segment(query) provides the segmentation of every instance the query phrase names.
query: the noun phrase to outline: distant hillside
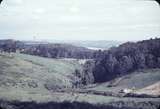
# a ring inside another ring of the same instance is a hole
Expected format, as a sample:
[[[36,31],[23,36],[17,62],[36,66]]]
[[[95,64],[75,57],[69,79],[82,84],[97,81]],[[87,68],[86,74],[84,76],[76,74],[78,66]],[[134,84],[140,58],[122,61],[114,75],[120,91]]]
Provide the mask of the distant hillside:
[[[12,40],[8,39],[10,40],[0,40],[0,49],[1,51],[14,52],[18,51],[21,53],[40,56],[44,57],[55,58],[68,58],[85,59],[92,59],[97,57],[99,53],[98,51],[108,50],[109,48],[114,47],[115,47],[121,44],[123,42],[113,41],[40,41],[42,42],[36,41],[20,41]]]
[[[57,40],[46,41],[48,40],[44,41],[45,42],[58,43],[62,43],[71,44],[75,46],[79,46],[91,49],[98,50],[107,50],[112,47],[115,47],[123,43],[123,41],[111,41],[101,40],[93,41],[95,40],[91,41],[88,40],[84,41],[79,41],[73,40],[75,41],[65,40],[61,40],[63,41]]]
[[[103,40],[105,41],[101,40],[99,41],[87,41],[73,42],[73,45],[80,45],[80,46],[95,50],[107,50],[112,47],[116,47],[123,43],[124,42],[116,41],[107,41]]]
[[[20,51],[18,52],[27,54],[40,56],[44,57],[55,58],[69,58],[84,59],[88,59],[93,58],[93,55],[94,51],[83,47],[74,46],[70,44],[51,43],[37,42],[26,42],[11,40],[0,40],[0,50],[3,51],[9,52],[13,52]]]

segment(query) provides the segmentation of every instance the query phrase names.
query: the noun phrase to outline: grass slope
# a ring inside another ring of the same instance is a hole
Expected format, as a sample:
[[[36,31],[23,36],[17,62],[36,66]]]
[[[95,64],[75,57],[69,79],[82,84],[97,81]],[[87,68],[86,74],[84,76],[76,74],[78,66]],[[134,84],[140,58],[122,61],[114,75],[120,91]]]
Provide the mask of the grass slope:
[[[104,91],[104,92],[107,91],[111,91],[117,93],[121,90],[124,89],[130,89],[135,88],[133,89],[138,90],[146,87],[158,82],[160,79],[160,69],[147,69],[145,70],[140,70],[124,76],[120,77],[117,78],[108,82],[100,84],[96,84],[91,86],[86,87],[87,89],[87,90]]]
[[[9,54],[2,54],[4,55],[0,55],[0,96],[7,97],[7,96],[13,98],[19,97],[21,99],[25,99],[25,95],[31,98],[42,96],[49,96],[50,90],[57,90],[63,88],[71,88],[73,83],[76,78],[73,73],[74,73],[76,69],[82,70],[81,69],[81,64],[76,60],[51,59],[34,56],[27,55],[21,54],[12,54],[12,56],[9,56]]]

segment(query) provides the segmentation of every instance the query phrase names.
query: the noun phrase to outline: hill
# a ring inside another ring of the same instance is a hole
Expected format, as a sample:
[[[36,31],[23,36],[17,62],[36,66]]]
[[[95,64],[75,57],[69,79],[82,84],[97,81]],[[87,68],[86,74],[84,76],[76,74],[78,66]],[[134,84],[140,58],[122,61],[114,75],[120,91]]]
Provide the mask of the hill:
[[[27,94],[31,94],[34,98],[34,94],[40,93],[44,94],[51,90],[51,91],[55,91],[63,89],[71,88],[75,86],[75,83],[78,83],[80,79],[79,77],[75,75],[75,71],[78,70],[82,70],[82,65],[79,60],[70,59],[72,60],[60,59],[52,59],[33,56],[22,54],[12,54],[4,53],[0,55],[0,96],[8,96],[13,94],[14,95],[15,93],[15,98],[20,92],[20,96],[24,96]]]
[[[68,58],[85,59],[89,59],[93,58],[93,55],[95,51],[93,50],[88,49],[84,47],[74,46],[70,44],[60,43],[48,43],[40,42],[24,41],[9,40],[11,39],[7,40],[0,40],[0,51],[11,52],[16,52],[16,51],[21,53],[33,55],[44,57],[55,58]]]
[[[147,40],[136,42],[137,43],[129,42],[125,43],[117,47],[111,48],[109,50],[103,51],[97,51],[95,59],[95,64],[92,65],[94,66],[90,66],[92,70],[91,71],[93,74],[95,82],[95,83],[99,82],[98,83],[109,81],[119,76],[122,76],[133,72],[140,69],[147,69],[156,68],[160,68],[160,39],[150,39],[152,40]]]
[[[88,40],[84,41],[79,41],[73,40],[75,41],[66,40],[60,41],[56,40],[58,41],[52,40],[54,41],[47,41],[46,39],[46,42],[57,43],[62,43],[71,44],[75,46],[79,46],[95,50],[108,50],[109,48],[118,46],[124,42],[122,41],[111,41],[101,40],[97,40],[93,41],[95,40],[91,41]]]

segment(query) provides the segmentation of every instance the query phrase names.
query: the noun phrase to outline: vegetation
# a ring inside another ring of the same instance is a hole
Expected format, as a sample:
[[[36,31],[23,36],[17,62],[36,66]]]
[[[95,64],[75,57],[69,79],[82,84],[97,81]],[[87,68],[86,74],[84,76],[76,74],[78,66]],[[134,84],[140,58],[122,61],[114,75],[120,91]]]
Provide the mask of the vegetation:
[[[137,43],[129,42],[123,44],[118,47],[114,47],[108,50],[102,51],[101,50],[97,51],[90,50],[82,47],[78,47],[66,44],[55,44],[45,43],[47,44],[31,43],[23,42],[11,40],[1,40],[0,43],[0,47],[1,51],[14,52],[18,50],[19,52],[27,54],[36,55],[44,57],[57,58],[66,58],[87,59],[95,59],[90,61],[89,61],[83,66],[85,70],[81,71],[82,70],[75,72],[78,73],[79,71],[83,84],[88,84],[92,83],[103,82],[111,80],[119,76],[122,76],[137,70],[140,69],[160,68],[160,39],[152,39],[150,40],[145,40]]]
[[[79,76],[81,77],[83,84],[88,84],[92,83],[103,82],[111,80],[119,76],[122,76],[137,70],[140,69],[159,68],[160,66],[160,39],[152,39],[150,40],[145,40],[137,43],[129,42],[123,44],[118,47],[114,47],[108,50],[103,51],[101,50],[95,51],[87,49],[82,47],[78,47],[67,44],[59,44],[43,43],[39,43],[23,42],[11,40],[1,40],[0,43],[0,47],[1,51],[13,52],[18,51],[22,53],[41,56],[43,57],[58,58],[66,58],[87,59],[95,59],[90,61],[89,61],[83,66],[85,70],[81,71],[76,70],[81,74]]]
[[[132,102],[132,103],[128,101],[129,102],[122,102],[124,101],[118,102],[112,102],[108,104],[92,104],[84,102],[71,102],[67,101],[61,102],[51,102],[45,103],[29,102],[24,102],[14,101],[10,102],[4,101],[0,101],[0,108],[3,109],[158,109],[159,105],[157,102],[148,102],[148,104],[144,102],[145,103],[140,103]],[[136,108],[135,106],[136,104]]]
[[[84,59],[88,59],[93,58],[93,53],[94,51],[83,47],[79,47],[68,44],[62,44],[40,43],[30,43],[18,41],[10,40],[1,40],[0,43],[0,49],[1,51],[10,52],[14,52],[19,51],[21,53],[27,54],[40,56],[44,57],[55,58],[69,58]]]
[[[150,40],[146,40],[139,42],[135,43],[131,42],[126,42],[128,43],[123,44],[118,47],[111,48],[110,50],[104,51],[100,51],[96,54],[98,55],[96,59],[95,64],[94,66],[90,66],[93,68],[93,72],[95,83],[98,82],[103,82],[111,80],[119,76],[125,75],[139,69],[159,68],[160,68],[160,39],[152,39]]]

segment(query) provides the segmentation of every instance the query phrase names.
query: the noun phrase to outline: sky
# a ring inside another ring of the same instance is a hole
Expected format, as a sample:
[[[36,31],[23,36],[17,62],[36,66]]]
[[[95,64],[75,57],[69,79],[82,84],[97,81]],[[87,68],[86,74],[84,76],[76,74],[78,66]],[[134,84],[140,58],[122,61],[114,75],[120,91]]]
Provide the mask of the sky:
[[[160,37],[160,7],[155,1],[149,0],[4,0],[0,6],[0,39],[7,39],[30,40],[116,40],[120,41],[127,40],[141,40],[148,39],[152,37]]]

